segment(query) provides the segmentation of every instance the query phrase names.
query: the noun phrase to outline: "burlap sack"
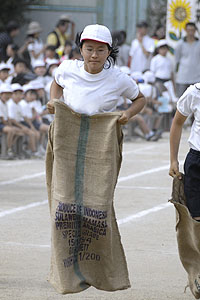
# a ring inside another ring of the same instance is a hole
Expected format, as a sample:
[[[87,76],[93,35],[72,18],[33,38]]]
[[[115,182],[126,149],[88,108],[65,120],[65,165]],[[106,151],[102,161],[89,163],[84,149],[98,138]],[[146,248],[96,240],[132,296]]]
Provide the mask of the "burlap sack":
[[[191,291],[196,299],[200,299],[200,223],[194,220],[191,216],[186,205],[186,201],[184,193],[183,179],[179,180],[176,176],[173,181],[172,199],[170,200],[174,205],[176,209],[176,224],[177,238],[179,254],[180,259],[188,275],[188,280]],[[182,173],[182,179],[184,176]]]
[[[55,101],[55,119],[50,128],[46,159],[46,174],[49,204],[50,208],[52,231],[51,260],[50,282],[58,292],[63,294],[79,292],[93,286],[102,290],[113,291],[130,287],[126,262],[116,221],[113,205],[114,191],[121,163],[122,132],[118,121],[120,113],[108,113],[96,115],[90,117],[75,113],[60,101]]]

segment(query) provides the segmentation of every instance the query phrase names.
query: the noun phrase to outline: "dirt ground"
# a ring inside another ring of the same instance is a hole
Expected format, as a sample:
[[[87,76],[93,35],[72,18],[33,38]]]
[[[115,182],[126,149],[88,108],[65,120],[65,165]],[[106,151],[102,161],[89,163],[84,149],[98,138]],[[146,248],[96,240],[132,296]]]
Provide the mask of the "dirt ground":
[[[115,207],[120,231],[128,265],[131,284],[131,289],[117,292],[104,292],[91,288],[81,293],[69,295],[58,295],[47,281],[50,264],[50,222],[45,183],[44,160],[0,161],[0,300],[59,300],[63,299],[76,300],[82,299],[113,300],[121,299],[130,300],[179,300],[194,299],[189,289],[184,294],[184,288],[187,283],[187,276],[179,260],[177,248],[175,228],[175,211],[173,205],[168,203],[171,193],[172,179],[168,176],[169,154],[169,133],[164,133],[163,138],[157,142],[147,142],[138,138],[124,144],[123,162],[115,195]],[[184,131],[180,151],[180,161],[183,161],[188,150],[187,139],[190,131]]]

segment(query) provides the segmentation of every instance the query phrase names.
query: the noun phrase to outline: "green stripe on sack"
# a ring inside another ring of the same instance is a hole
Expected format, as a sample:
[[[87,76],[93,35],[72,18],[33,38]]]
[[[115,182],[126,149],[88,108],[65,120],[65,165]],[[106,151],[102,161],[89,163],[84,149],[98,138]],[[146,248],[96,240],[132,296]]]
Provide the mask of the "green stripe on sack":
[[[78,205],[83,206],[83,197],[84,181],[85,159],[86,150],[87,146],[90,121],[90,120],[88,116],[81,115],[81,121],[80,128],[78,145],[77,150],[76,166],[75,173],[75,203]],[[74,254],[75,261],[74,266],[74,271],[81,281],[80,286],[82,287],[81,288],[85,289],[90,286],[84,281],[86,281],[80,270],[79,264],[78,261],[78,252],[77,250]],[[81,231],[81,225],[80,223],[80,228],[77,228],[75,236],[75,245],[80,245],[77,242],[78,238],[80,242],[80,238],[79,234]]]

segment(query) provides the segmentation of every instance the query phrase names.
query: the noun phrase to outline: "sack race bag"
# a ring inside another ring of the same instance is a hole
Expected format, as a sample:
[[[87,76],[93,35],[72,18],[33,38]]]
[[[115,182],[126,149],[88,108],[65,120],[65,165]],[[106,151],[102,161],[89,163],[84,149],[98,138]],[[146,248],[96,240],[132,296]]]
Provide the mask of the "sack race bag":
[[[83,115],[76,113],[61,101],[55,100],[55,118],[50,127],[46,158],[46,177],[51,220],[51,268],[49,281],[59,293],[63,294],[80,292],[92,286],[105,291],[114,291],[129,288],[130,286],[126,261],[116,220],[113,205],[114,192],[121,164],[122,138],[121,126],[118,122],[121,113],[107,113],[90,116]]]
[[[184,176],[182,173],[182,178],[180,181],[176,176],[173,181],[172,198],[170,201],[173,203],[176,209],[176,224],[177,238],[179,254],[180,259],[188,275],[188,283],[191,291],[196,299],[200,299],[200,222],[198,222],[192,218],[188,209],[186,206],[186,199],[184,193]]]

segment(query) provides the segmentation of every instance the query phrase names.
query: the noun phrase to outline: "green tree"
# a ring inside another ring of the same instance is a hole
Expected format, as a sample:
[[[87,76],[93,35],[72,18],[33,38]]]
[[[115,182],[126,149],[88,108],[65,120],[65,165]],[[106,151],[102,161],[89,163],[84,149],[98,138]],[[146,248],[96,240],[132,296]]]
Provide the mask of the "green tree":
[[[28,10],[28,6],[31,5],[36,4],[40,4],[44,1],[40,0],[0,0],[0,30],[2,30],[4,29],[6,24],[10,21],[13,20],[17,21],[21,25],[27,22],[28,20],[25,18],[24,13]]]

